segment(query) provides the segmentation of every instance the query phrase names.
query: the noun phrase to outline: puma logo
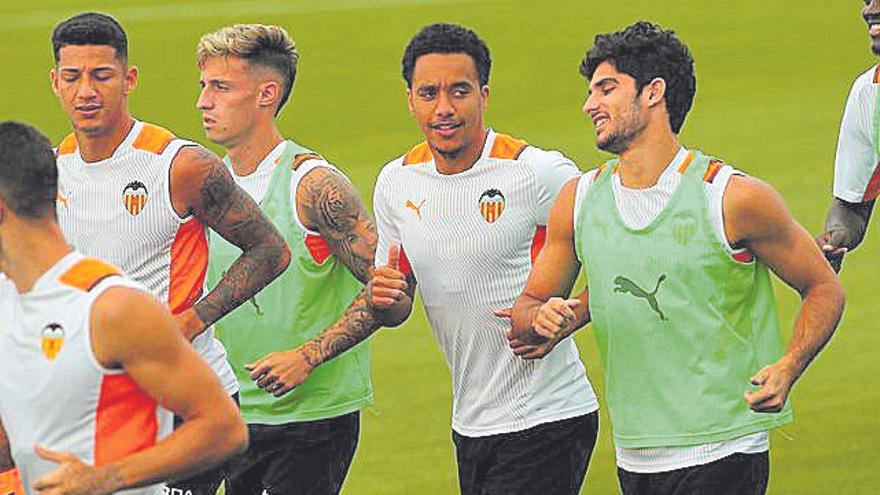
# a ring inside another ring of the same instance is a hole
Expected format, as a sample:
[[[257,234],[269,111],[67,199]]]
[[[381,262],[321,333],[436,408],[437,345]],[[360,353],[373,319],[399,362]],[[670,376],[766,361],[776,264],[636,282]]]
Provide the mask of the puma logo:
[[[419,205],[417,207],[411,200],[407,200],[405,204],[405,207],[409,208],[415,211],[420,221],[421,219],[422,221],[421,210],[422,206],[424,205],[426,200],[423,199]]]
[[[662,322],[668,320],[659,307],[656,297],[660,284],[666,279],[666,275],[662,274],[658,280],[654,290],[651,292],[647,292],[631,280],[622,276],[618,276],[613,280],[617,286],[614,288],[614,292],[627,293],[631,294],[637,298],[645,298],[653,311],[657,312]]]

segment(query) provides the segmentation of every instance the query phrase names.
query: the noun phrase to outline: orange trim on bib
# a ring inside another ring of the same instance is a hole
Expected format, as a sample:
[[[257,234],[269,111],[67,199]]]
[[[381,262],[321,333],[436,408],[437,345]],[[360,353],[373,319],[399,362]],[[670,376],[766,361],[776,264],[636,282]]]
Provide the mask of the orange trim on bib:
[[[97,466],[108,464],[155,445],[158,431],[157,404],[126,373],[117,375],[105,375],[102,382],[96,415],[96,426],[94,444],[94,459]]]
[[[517,139],[505,134],[496,134],[496,136],[491,150],[489,156],[491,158],[506,159],[510,159],[514,160],[518,158],[523,151],[528,147],[528,143],[523,140]]]
[[[141,131],[132,145],[133,148],[156,154],[161,154],[167,146],[175,137],[171,132],[154,124],[144,123]]]
[[[292,170],[297,170],[302,163],[308,160],[313,159],[323,159],[319,154],[311,153],[306,153],[304,154],[296,155],[293,163],[291,167]]]
[[[415,146],[404,156],[403,165],[409,165],[428,162],[433,158],[428,143],[425,141]]]
[[[690,152],[685,159],[681,165],[678,169],[678,173],[682,174],[686,173],[685,172],[691,164],[695,155],[694,154],[693,152]]]
[[[176,315],[190,308],[201,297],[207,272],[208,260],[208,242],[204,227],[197,218],[193,218],[179,227],[171,248],[171,256],[168,301],[168,307],[172,314]]]
[[[720,171],[723,167],[727,166],[725,163],[718,160],[711,160],[705,174],[704,175],[703,179],[705,182],[712,183]]]
[[[75,264],[59,277],[59,281],[65,284],[81,290],[87,292],[91,290],[100,282],[110,276],[119,275],[122,273],[115,267],[97,259],[91,258],[85,258]]]

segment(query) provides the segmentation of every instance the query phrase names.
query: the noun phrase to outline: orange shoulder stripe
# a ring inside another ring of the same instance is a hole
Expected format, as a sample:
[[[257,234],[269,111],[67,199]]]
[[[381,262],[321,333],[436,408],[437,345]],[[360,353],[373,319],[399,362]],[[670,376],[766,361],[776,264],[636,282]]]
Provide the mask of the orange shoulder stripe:
[[[703,180],[706,182],[712,183],[720,170],[727,165],[725,163],[718,160],[711,160],[705,174],[704,175]]]
[[[693,160],[694,156],[694,152],[689,152],[687,156],[681,165],[678,169],[678,173],[682,174],[686,173],[685,172],[691,164]]]
[[[505,134],[496,134],[496,136],[491,150],[489,156],[490,158],[507,159],[516,160],[529,144],[526,141],[514,138]]]
[[[297,170],[302,163],[308,160],[313,159],[322,159],[321,155],[314,153],[306,153],[302,154],[296,155],[293,163],[291,167],[292,170]]]
[[[425,141],[413,147],[405,156],[403,161],[403,165],[409,165],[428,162],[432,159],[430,148],[426,141]]]
[[[873,81],[875,84],[880,83],[880,65],[879,63],[875,70]]]
[[[59,145],[57,149],[57,156],[65,155],[70,154],[76,151],[78,144],[75,136],[72,132],[64,138]]]
[[[167,130],[154,124],[144,123],[143,128],[134,142],[132,146],[137,149],[156,154],[161,154],[170,142],[175,139],[174,134]]]
[[[87,292],[94,288],[101,281],[110,276],[119,275],[120,271],[116,268],[99,260],[92,258],[85,258],[74,265],[65,272],[59,279],[62,283]]]

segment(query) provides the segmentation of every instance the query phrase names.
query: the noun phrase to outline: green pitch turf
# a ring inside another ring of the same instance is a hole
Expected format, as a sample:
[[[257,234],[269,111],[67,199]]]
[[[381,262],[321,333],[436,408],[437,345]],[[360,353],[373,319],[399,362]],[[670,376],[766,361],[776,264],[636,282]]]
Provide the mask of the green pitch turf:
[[[374,0],[222,1],[186,0],[146,2],[38,0],[0,3],[0,119],[19,119],[37,125],[57,143],[69,130],[50,87],[48,73],[52,63],[49,36],[54,23],[85,9],[114,13],[129,31],[131,61],[141,68],[140,84],[129,102],[135,116],[169,127],[182,136],[204,141],[195,104],[198,88],[193,48],[201,33],[235,22],[277,23],[289,29],[303,54],[294,94],[280,121],[282,130],[303,144],[318,150],[348,173],[369,203],[378,168],[420,140],[420,133],[407,112],[399,62],[405,44],[420,27],[434,21],[460,22],[473,28],[489,43],[494,61],[488,120],[495,128],[542,147],[560,149],[587,170],[607,158],[595,150],[592,126],[580,112],[586,86],[576,69],[593,36],[645,18],[675,29],[695,54],[698,84],[696,102],[681,136],[684,143],[716,155],[778,187],[801,223],[813,233],[820,228],[828,202],[839,119],[851,81],[872,63],[865,26],[858,14],[863,2],[826,0],[709,2],[698,0],[659,2],[650,0],[513,2]],[[880,391],[879,310],[873,285],[880,270],[880,234],[869,231],[868,240],[843,266],[849,306],[837,335],[794,389],[795,423],[772,434],[771,494],[879,493]],[[373,338],[375,405],[363,412],[361,443],[343,492],[353,494],[444,494],[457,492],[454,455],[450,437],[450,382],[446,366],[419,308],[404,327],[381,331]],[[601,433],[583,493],[618,492],[608,417],[603,408]],[[602,398],[604,380],[590,328],[576,336],[593,383]],[[779,285],[780,315],[787,336],[797,309],[797,294]]]

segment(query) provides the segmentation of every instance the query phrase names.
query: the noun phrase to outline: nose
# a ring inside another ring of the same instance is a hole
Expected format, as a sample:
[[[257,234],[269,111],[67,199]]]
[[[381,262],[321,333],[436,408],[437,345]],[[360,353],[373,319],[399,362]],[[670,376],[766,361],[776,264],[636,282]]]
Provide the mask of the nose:
[[[437,102],[435,108],[435,113],[437,116],[446,117],[451,116],[455,114],[455,109],[449,96],[442,90],[437,97]]]
[[[201,90],[200,94],[197,100],[196,105],[197,109],[201,110],[205,110],[209,109],[213,106],[212,101],[209,94],[209,87],[205,85]]]
[[[76,97],[79,100],[91,100],[96,98],[97,93],[93,84],[90,77],[86,76],[80,78],[79,83],[77,86]]]
[[[587,99],[586,99],[582,108],[583,113],[589,116],[598,109],[598,99],[596,96],[596,92],[591,92],[593,93],[589,93]]]

